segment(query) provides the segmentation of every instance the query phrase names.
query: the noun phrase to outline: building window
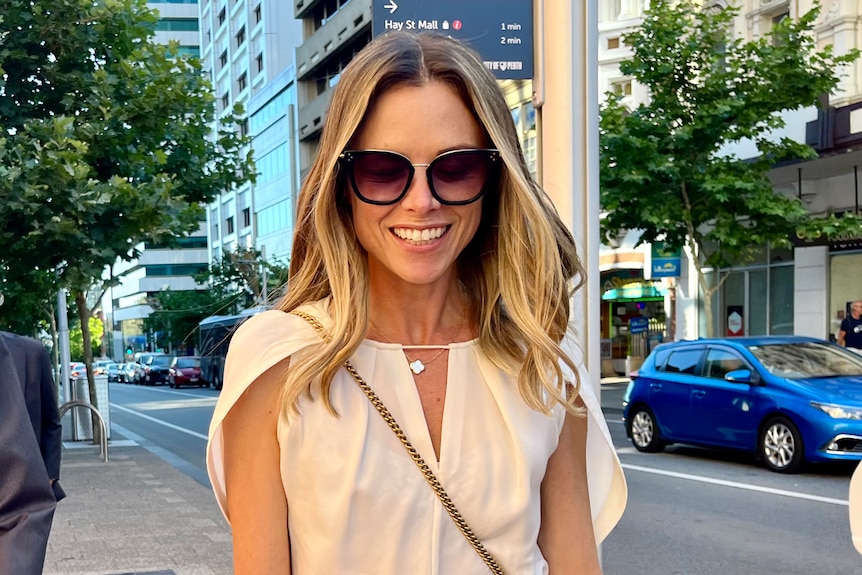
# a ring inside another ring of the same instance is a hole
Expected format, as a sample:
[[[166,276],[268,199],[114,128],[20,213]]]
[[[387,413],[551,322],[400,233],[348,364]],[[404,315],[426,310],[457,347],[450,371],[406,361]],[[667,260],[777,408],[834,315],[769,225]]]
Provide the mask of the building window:
[[[535,178],[537,175],[537,136],[536,111],[531,101],[527,102],[519,106],[510,110],[518,135],[525,161],[531,174]]]
[[[233,216],[231,216],[226,219],[226,234],[230,234],[234,233],[234,220]]]
[[[246,137],[249,133],[249,122],[247,118],[242,120],[239,124],[240,134],[241,137]]]
[[[220,68],[222,68],[226,66],[228,61],[228,55],[227,50],[225,50],[220,54],[219,58]]]
[[[177,50],[177,55],[185,57],[194,57],[198,58],[200,55],[200,50],[198,46],[179,46]]]
[[[742,334],[751,336],[766,335],[785,335],[793,333],[794,323],[793,313],[794,275],[793,256],[791,251],[769,246],[763,253],[764,257],[746,264],[746,269],[726,269],[721,271],[722,276],[728,275],[723,282],[718,295],[713,302],[714,322],[719,334],[727,333],[729,315],[734,311],[742,317]]]
[[[218,15],[218,25],[220,26],[224,24],[226,19],[226,7],[222,7]]]
[[[167,277],[172,276],[190,276],[199,274],[205,272],[207,267],[206,264],[175,264],[171,265],[150,265],[146,266],[146,270],[147,276]]]
[[[264,65],[263,54],[261,53],[256,56],[256,61],[257,71],[258,73],[262,72],[264,68]]]
[[[262,9],[260,4],[259,4],[255,7],[254,11],[254,15],[255,21],[256,24],[261,22],[262,18]]]
[[[632,96],[632,80],[628,78],[625,79],[623,79],[611,82],[611,91],[617,96]]]
[[[251,225],[251,212],[249,207],[247,207],[242,210],[243,226],[247,227]]]
[[[199,31],[199,22],[197,18],[162,18],[157,21],[155,28],[156,31],[169,31],[173,32],[180,31]]]
[[[246,89],[247,87],[247,73],[243,72],[238,78],[237,82],[238,88],[240,92]]]
[[[776,26],[777,26],[790,17],[789,11],[785,11],[774,15],[771,19],[771,23],[773,32],[772,41],[773,45],[778,46],[782,46],[786,44],[787,40],[783,35],[774,34]]]
[[[235,36],[236,40],[236,46],[239,48],[245,41],[246,32],[245,30],[245,26],[242,26]]]
[[[611,37],[607,39],[607,47],[609,50],[618,49],[620,46],[620,38],[618,37]]]
[[[227,91],[222,95],[221,100],[222,108],[226,109],[230,106],[229,92]]]

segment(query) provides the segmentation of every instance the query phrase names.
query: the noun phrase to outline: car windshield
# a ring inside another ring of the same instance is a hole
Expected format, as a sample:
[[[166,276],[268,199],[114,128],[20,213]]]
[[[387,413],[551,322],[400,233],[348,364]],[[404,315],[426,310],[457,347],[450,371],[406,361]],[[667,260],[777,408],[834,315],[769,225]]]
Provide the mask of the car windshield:
[[[151,365],[159,366],[162,367],[166,367],[170,365],[171,359],[169,356],[154,356],[151,361]]]
[[[767,371],[776,376],[791,379],[799,379],[813,377],[855,376],[862,375],[862,357],[834,346],[812,342],[805,343],[757,345],[748,346],[748,350],[756,357]]]
[[[196,368],[200,367],[200,360],[197,358],[178,358],[177,360],[176,367],[181,368]]]

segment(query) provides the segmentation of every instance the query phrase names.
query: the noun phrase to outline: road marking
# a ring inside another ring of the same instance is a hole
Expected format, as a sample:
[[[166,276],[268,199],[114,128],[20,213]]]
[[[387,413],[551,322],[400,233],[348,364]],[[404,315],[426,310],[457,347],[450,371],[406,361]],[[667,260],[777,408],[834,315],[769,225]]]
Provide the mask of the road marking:
[[[115,403],[111,403],[111,407],[132,414],[147,420],[167,427],[203,440],[208,440],[207,436],[179,426],[175,425],[122,406]]]
[[[200,399],[201,398],[212,398],[213,400],[217,400],[219,396],[209,396],[197,394],[193,394],[188,392],[183,392],[178,390],[157,388],[154,386],[145,386],[142,388],[135,387],[130,389],[143,389],[149,391],[192,397]],[[199,388],[202,389],[210,389],[208,388]]]
[[[695,475],[650,468],[628,464],[621,464],[624,469],[688,480],[727,487],[787,497],[824,503],[848,507],[848,501],[844,500],[764,487]]]

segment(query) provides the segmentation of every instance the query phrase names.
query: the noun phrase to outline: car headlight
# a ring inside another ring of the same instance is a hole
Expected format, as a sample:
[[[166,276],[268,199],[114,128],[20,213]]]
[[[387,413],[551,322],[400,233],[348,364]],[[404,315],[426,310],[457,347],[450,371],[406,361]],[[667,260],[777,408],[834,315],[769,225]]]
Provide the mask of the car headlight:
[[[831,417],[837,419],[862,420],[862,408],[858,408],[836,405],[823,404],[815,402],[811,402],[812,406],[819,409]]]

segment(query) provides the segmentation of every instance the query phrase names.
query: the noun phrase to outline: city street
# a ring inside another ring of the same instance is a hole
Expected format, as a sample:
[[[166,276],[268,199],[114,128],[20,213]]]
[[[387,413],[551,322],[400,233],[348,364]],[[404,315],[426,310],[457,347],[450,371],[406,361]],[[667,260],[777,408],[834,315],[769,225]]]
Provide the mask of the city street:
[[[673,445],[661,454],[637,453],[625,436],[619,408],[625,384],[606,384],[601,391],[605,414],[626,473],[629,489],[629,503],[624,517],[602,547],[605,575],[622,575],[627,573],[705,575],[780,573],[787,575],[850,573],[862,571],[862,560],[851,547],[848,523],[847,489],[852,466],[816,467],[796,476],[773,473],[758,465],[752,456]],[[204,454],[207,426],[219,392],[211,389],[173,389],[111,384],[112,422],[115,431],[135,440],[202,484],[206,482]]]

